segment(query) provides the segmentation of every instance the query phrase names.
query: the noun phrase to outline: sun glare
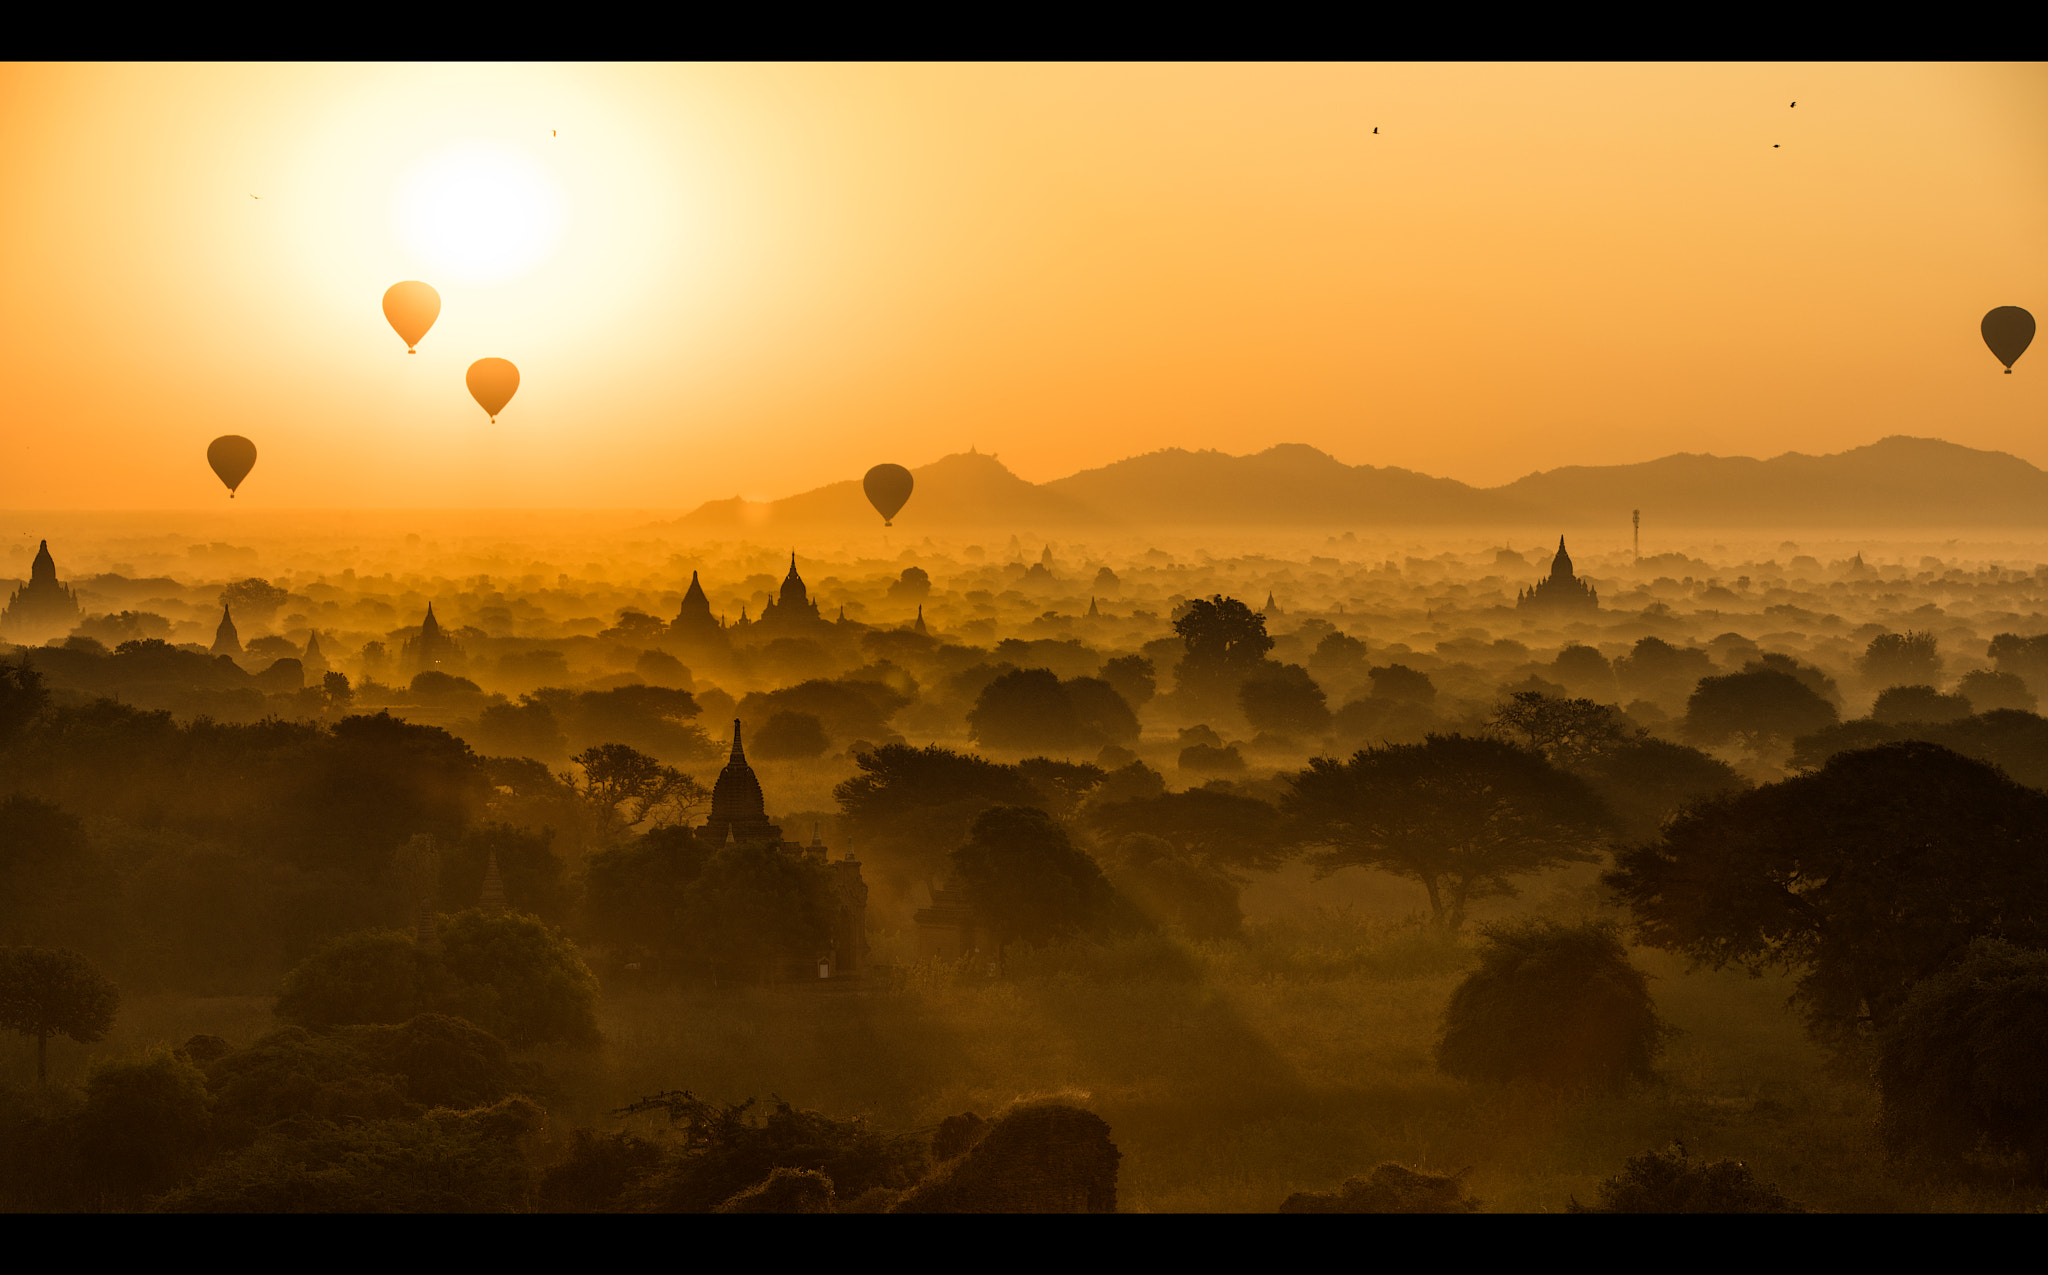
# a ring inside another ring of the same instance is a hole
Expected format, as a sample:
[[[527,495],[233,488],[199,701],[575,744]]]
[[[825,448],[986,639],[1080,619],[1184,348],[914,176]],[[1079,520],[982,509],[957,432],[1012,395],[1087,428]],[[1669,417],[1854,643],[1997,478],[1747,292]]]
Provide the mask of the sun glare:
[[[524,274],[550,257],[561,239],[565,216],[562,194],[542,165],[518,147],[502,145],[470,145],[442,152],[418,164],[401,183],[392,211],[401,239],[424,263],[450,278],[473,283],[504,282]]]

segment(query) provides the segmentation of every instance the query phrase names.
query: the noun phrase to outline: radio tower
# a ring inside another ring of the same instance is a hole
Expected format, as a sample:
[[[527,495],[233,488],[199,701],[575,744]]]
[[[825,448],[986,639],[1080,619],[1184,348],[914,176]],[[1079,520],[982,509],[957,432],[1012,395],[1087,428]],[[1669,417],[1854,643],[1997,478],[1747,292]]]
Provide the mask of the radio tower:
[[[1635,509],[1633,513],[1634,541],[1634,556],[1636,560],[1640,561],[1640,530],[1641,514],[1640,509]]]

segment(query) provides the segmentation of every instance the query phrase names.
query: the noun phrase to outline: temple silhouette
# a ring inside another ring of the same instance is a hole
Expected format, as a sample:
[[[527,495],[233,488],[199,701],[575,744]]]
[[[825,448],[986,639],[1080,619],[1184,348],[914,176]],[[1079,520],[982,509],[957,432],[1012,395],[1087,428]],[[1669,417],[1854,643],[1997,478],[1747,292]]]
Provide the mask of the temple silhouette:
[[[1559,546],[1548,576],[1533,587],[1518,592],[1517,605],[1518,609],[1562,611],[1590,611],[1598,608],[1597,594],[1592,586],[1575,575],[1572,562],[1565,547],[1564,537],[1560,536]]]
[[[834,861],[815,831],[808,845],[785,840],[781,828],[771,823],[766,815],[764,794],[757,777],[744,755],[741,722],[735,719],[730,757],[714,783],[710,815],[694,835],[712,849],[744,843],[764,843],[824,867],[829,877],[834,906],[829,949],[817,953],[817,978],[846,977],[860,972],[867,956],[866,927],[867,886],[862,878],[861,865],[851,854]]]
[[[0,631],[15,640],[31,644],[68,633],[82,619],[82,610],[73,590],[58,582],[54,560],[49,550],[47,540],[43,540],[33,562],[29,582],[14,592],[4,610],[0,610]]]
[[[400,669],[412,673],[457,668],[463,664],[464,652],[460,644],[447,634],[437,621],[430,601],[418,635],[405,641],[400,656]]]

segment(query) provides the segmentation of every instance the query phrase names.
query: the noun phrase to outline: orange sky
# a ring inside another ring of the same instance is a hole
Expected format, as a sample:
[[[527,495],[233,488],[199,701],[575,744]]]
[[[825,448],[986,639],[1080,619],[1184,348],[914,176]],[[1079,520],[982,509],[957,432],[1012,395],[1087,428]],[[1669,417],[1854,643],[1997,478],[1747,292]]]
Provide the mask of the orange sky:
[[[1840,450],[1892,433],[1935,435],[2048,463],[2048,336],[2005,377],[1976,334],[1986,309],[2017,303],[2048,320],[2048,67],[1792,65],[210,67],[0,67],[0,360],[6,425],[0,508],[213,508],[226,495],[202,461],[211,437],[241,432],[262,450],[238,502],[261,507],[688,506],[734,493],[767,498],[976,445],[1037,480],[1165,446],[1251,451],[1281,440],[1489,485],[1556,464],[1629,462],[1681,450],[1763,455]],[[442,179],[483,165],[519,174],[531,196],[496,201],[504,221],[473,233]],[[434,282],[444,313],[413,357],[382,320],[378,299],[393,281]],[[487,355],[516,362],[523,384],[495,427],[465,393],[463,369]]]

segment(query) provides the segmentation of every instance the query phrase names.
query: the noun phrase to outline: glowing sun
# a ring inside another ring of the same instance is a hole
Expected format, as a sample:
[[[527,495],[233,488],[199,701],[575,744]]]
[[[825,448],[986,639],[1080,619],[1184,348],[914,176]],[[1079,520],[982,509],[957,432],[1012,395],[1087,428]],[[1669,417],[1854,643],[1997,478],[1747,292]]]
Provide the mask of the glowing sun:
[[[443,151],[420,163],[402,180],[393,205],[394,224],[403,242],[427,264],[446,277],[477,283],[503,282],[526,273],[550,257],[561,236],[566,214],[562,194],[541,164],[517,146],[474,144]]]

